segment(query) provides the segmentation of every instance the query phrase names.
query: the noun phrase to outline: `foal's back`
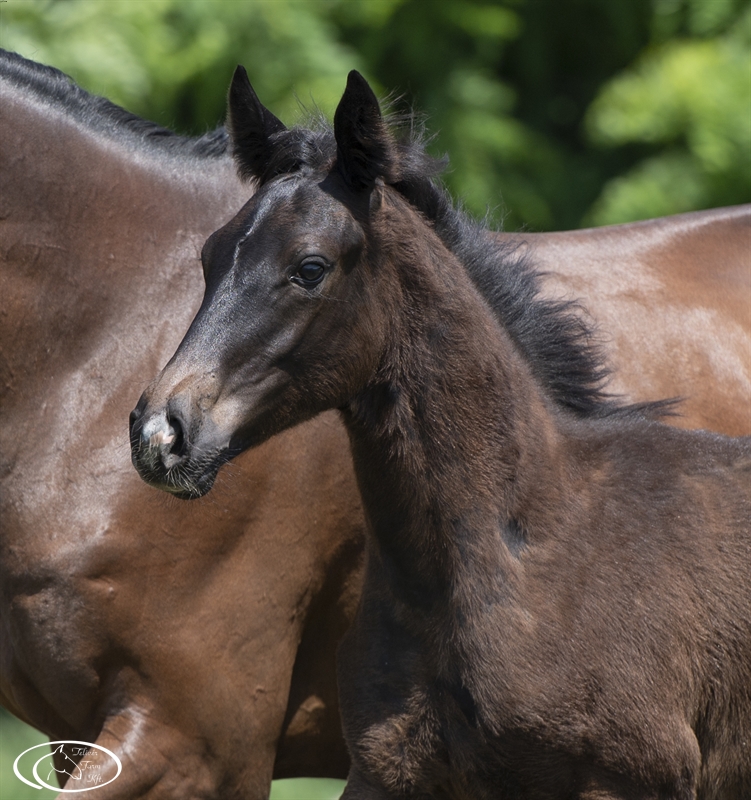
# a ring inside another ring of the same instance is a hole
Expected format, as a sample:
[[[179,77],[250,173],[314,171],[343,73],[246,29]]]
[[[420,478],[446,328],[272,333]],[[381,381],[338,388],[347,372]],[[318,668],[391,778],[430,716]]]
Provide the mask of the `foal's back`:
[[[466,668],[465,681],[477,695],[493,698],[492,704],[477,708],[482,736],[467,726],[466,734],[485,750],[480,763],[495,761],[498,775],[510,771],[532,797],[616,798],[644,797],[644,786],[662,786],[665,798],[751,798],[751,438],[733,439],[703,432],[687,432],[636,417],[590,421],[563,420],[567,453],[566,482],[559,487],[540,485],[533,505],[520,511],[529,522],[516,562],[514,588],[508,607],[496,611],[492,660],[486,651]],[[484,622],[466,625],[468,653],[494,633]]]

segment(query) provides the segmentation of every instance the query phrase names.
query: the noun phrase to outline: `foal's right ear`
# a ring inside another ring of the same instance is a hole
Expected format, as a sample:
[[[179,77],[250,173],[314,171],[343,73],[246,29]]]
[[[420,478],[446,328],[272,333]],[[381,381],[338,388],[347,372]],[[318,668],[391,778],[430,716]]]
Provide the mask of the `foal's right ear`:
[[[283,123],[265,107],[261,103],[251,85],[244,67],[238,64],[229,90],[227,125],[233,148],[233,155],[241,177],[245,179],[260,176],[269,162],[274,149],[271,139],[273,135],[287,130]]]
[[[359,72],[352,70],[348,76],[346,88],[334,115],[334,130],[337,147],[337,168],[348,184],[357,191],[370,191],[379,177],[389,182],[394,179],[395,167],[395,144],[383,119],[378,101],[373,91],[365,79]]]

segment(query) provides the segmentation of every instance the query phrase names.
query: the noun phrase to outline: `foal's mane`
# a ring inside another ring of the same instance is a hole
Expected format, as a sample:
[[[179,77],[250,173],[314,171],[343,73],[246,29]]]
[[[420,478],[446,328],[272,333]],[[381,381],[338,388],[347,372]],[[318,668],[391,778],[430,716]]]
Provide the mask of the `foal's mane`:
[[[29,92],[42,102],[62,110],[73,119],[90,129],[120,140],[129,139],[138,146],[148,147],[161,154],[197,158],[212,158],[224,156],[228,151],[228,138],[224,128],[219,128],[200,137],[185,137],[129,112],[102,97],[92,95],[80,87],[69,77],[57,69],[28,60],[15,53],[0,49],[0,78],[24,91]]]
[[[594,326],[583,314],[580,304],[574,301],[544,299],[540,292],[542,274],[518,244],[505,242],[492,235],[492,231],[455,206],[446,189],[433,178],[419,173],[407,173],[393,186],[428,219],[448,250],[455,255],[525,357],[537,379],[556,403],[582,416],[608,414],[625,409],[604,388],[611,371],[606,362],[603,349],[598,343]]]
[[[447,163],[447,158],[437,159],[427,154],[424,127],[414,114],[387,116],[396,144],[398,178],[390,184],[425,218],[445,245],[458,259],[523,354],[540,384],[555,403],[582,417],[640,414],[656,417],[671,413],[675,400],[628,405],[606,392],[605,385],[611,373],[595,329],[578,301],[544,299],[540,292],[543,273],[536,268],[529,255],[524,254],[518,244],[503,241],[455,205],[439,178]],[[306,127],[300,126],[273,134],[273,155],[257,180],[261,184],[277,176],[299,172],[318,173],[332,169],[336,158],[337,147],[332,126],[320,115],[311,115]]]

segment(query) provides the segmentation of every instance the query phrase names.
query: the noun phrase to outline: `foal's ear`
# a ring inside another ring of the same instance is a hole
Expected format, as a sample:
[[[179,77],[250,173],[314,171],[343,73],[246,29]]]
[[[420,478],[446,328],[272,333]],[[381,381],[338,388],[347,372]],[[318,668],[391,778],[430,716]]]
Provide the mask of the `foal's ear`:
[[[274,148],[270,139],[274,134],[287,130],[283,123],[272,113],[262,105],[251,85],[244,67],[238,64],[229,90],[227,126],[233,147],[233,155],[242,178],[259,177],[271,158]]]
[[[334,115],[334,129],[337,146],[337,166],[347,183],[356,191],[368,191],[373,188],[376,179],[380,177],[390,182],[395,162],[395,147],[394,142],[382,117],[378,101],[367,81],[355,70],[349,73],[346,89]]]

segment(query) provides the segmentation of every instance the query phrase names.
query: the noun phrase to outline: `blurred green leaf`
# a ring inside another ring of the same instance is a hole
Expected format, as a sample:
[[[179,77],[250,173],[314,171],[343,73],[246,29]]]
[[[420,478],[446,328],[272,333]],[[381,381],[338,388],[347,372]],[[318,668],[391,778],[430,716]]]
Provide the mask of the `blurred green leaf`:
[[[403,93],[403,102],[427,114],[433,153],[449,155],[452,165],[444,180],[472,213],[505,219],[507,227],[538,230],[617,221],[686,209],[749,201],[751,132],[751,8],[746,0],[630,0],[629,4],[602,0],[429,0],[51,0],[11,0],[0,4],[0,45],[64,70],[87,89],[106,96],[138,114],[183,132],[201,133],[224,120],[226,90],[237,62],[245,64],[262,101],[288,124],[300,118],[300,103],[332,115],[350,69],[359,68],[380,92]],[[675,175],[672,194],[663,176]],[[680,163],[686,170],[683,181],[675,174]]]
[[[135,113],[180,130],[199,133],[220,123],[224,119],[226,91],[236,64],[244,63],[263,102],[280,116],[293,122],[300,113],[296,96],[307,103],[312,96],[320,107],[330,113],[340,97],[348,69],[363,67],[356,53],[338,41],[325,16],[335,0],[244,2],[226,0],[13,0],[5,5],[1,45],[27,57],[57,66],[93,93],[102,94]]]
[[[474,37],[482,38],[513,39],[517,37],[520,31],[520,21],[518,15],[510,9],[497,4],[474,5],[469,3],[460,5],[456,3],[449,3],[444,5],[446,18],[460,29]]]
[[[705,179],[694,160],[686,153],[670,152],[645,160],[625,175],[615,178],[608,183],[591,210],[589,220],[592,225],[599,225],[658,217],[691,210],[700,204],[706,192]]]
[[[586,219],[595,224],[631,219],[751,200],[751,51],[745,38],[748,11],[723,36],[705,39],[684,39],[671,41],[648,50],[633,67],[604,86],[588,112],[587,127],[591,141],[602,146],[612,147],[638,143],[651,146],[655,151],[630,170],[606,183]]]

